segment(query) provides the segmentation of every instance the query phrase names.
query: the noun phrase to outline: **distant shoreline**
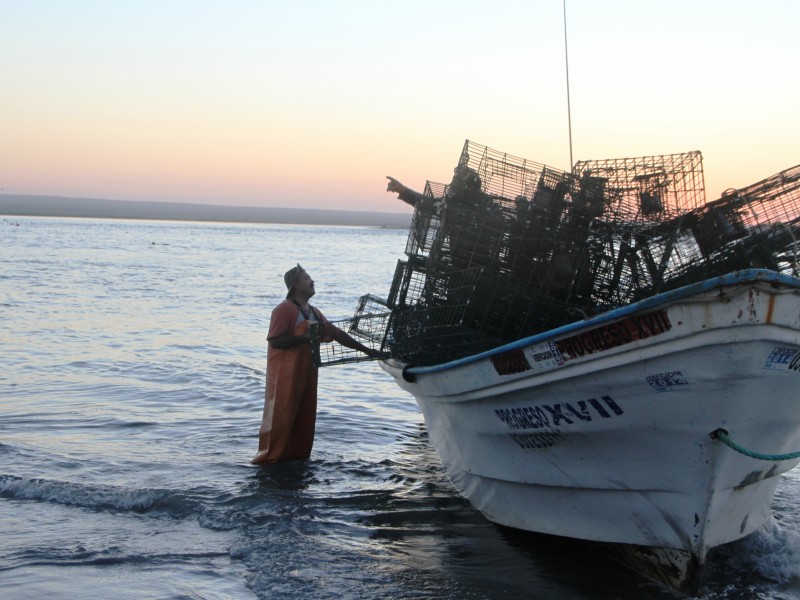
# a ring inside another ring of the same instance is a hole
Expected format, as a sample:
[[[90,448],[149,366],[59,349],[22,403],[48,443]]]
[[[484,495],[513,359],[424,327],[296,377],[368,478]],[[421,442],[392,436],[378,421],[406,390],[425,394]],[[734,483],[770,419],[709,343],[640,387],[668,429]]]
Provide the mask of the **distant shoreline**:
[[[0,216],[13,217],[25,216],[157,220],[279,224],[362,226],[407,229],[411,221],[411,214],[317,209],[296,209],[292,208],[228,206],[166,202],[130,201],[49,196],[0,194]]]

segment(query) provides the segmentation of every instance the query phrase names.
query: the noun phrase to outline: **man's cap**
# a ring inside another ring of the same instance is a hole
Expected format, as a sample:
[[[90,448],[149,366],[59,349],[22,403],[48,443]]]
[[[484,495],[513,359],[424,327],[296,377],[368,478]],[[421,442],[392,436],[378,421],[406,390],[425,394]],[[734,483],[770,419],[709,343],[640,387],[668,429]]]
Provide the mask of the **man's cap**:
[[[302,266],[298,263],[296,266],[287,271],[284,275],[284,281],[288,291],[292,291],[291,290],[296,280],[301,273],[305,271]]]

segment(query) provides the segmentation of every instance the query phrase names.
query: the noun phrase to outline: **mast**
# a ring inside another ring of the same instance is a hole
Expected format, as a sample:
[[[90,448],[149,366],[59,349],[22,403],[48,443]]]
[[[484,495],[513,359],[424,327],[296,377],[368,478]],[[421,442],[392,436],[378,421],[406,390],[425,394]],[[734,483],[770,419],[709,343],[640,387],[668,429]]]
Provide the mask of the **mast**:
[[[574,167],[573,153],[572,136],[571,111],[569,77],[568,47],[567,44],[567,29],[566,6],[566,0],[563,0],[564,41],[565,53],[566,81],[567,100],[568,122],[569,147],[570,159],[570,171],[572,171]]]

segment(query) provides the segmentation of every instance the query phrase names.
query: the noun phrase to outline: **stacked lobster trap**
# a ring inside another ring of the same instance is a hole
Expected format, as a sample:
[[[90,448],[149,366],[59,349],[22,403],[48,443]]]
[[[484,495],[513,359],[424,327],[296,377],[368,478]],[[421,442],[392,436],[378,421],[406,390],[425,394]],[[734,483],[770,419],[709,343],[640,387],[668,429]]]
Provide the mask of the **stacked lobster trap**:
[[[669,287],[674,288],[721,274],[749,268],[763,268],[791,276],[799,276],[798,256],[800,237],[800,164],[742,189],[727,191],[722,197],[684,215],[680,221],[682,248],[687,259],[676,263],[670,274]]]
[[[682,216],[704,204],[705,196],[701,153],[695,151],[690,153],[596,161],[583,161],[576,163],[574,172],[580,180],[591,179],[596,181],[606,209],[593,222],[584,258],[588,263],[585,268],[591,285],[590,302],[582,308],[590,314],[614,308],[663,291],[673,269],[683,260],[677,245],[682,229]]]
[[[416,203],[403,260],[398,261],[391,288],[385,300],[371,295],[362,297],[354,317],[336,324],[385,355],[418,365],[439,363],[457,359],[603,312],[670,289],[740,269],[759,267],[797,275],[797,239],[800,235],[800,165],[706,204],[701,154],[697,152],[637,158],[577,162],[572,172],[565,172],[466,141],[450,184],[428,182]],[[317,364],[359,361],[354,352],[324,348]]]

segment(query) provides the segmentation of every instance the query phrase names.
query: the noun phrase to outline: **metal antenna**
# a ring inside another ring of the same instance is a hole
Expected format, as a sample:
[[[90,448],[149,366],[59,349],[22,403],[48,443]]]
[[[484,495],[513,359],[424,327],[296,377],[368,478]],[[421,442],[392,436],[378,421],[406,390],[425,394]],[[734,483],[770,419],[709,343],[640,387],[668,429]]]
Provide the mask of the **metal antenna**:
[[[571,111],[570,97],[569,76],[568,48],[567,45],[567,29],[566,6],[566,0],[563,0],[564,37],[565,53],[566,75],[567,104],[568,114],[569,141],[570,161],[570,171],[572,171],[574,167],[573,155],[572,136]]]

